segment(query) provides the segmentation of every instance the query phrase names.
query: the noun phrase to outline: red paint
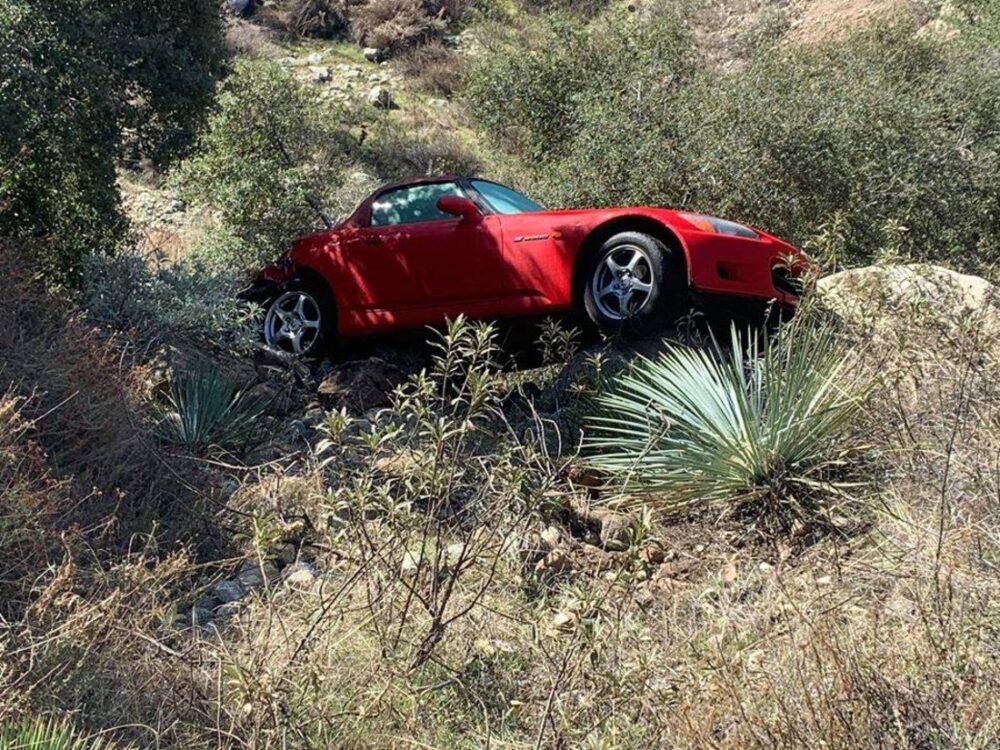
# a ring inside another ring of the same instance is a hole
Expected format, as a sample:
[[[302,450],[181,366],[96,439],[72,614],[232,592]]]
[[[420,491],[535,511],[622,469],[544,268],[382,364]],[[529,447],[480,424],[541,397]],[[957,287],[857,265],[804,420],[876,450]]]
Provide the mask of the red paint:
[[[658,229],[683,251],[689,286],[694,291],[778,301],[793,306],[798,298],[773,287],[771,267],[790,258],[796,276],[809,265],[805,256],[794,247],[757,229],[758,239],[718,234],[698,227],[670,208],[632,207],[499,214],[469,211],[471,201],[457,196],[443,197],[439,206],[460,217],[371,227],[372,202],[398,187],[456,181],[468,188],[462,178],[439,176],[384,187],[362,202],[349,218],[331,230],[299,238],[281,261],[260,271],[259,281],[283,281],[307,269],[323,278],[332,291],[337,308],[339,333],[347,335],[421,326],[464,314],[470,317],[509,317],[571,310],[574,304],[574,267],[587,243],[614,222],[617,231]]]

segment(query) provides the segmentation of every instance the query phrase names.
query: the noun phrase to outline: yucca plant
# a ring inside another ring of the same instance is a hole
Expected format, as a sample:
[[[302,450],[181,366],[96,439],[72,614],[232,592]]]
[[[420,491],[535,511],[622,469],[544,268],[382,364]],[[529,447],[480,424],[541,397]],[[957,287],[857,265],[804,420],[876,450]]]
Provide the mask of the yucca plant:
[[[732,331],[729,349],[715,343],[705,349],[671,347],[656,360],[644,359],[612,381],[611,389],[597,398],[600,413],[590,419],[589,460],[594,466],[621,479],[627,489],[649,492],[661,506],[671,509],[700,504],[725,503],[744,510],[752,508],[783,524],[798,518],[816,518],[828,509],[828,499],[844,495],[844,483],[835,481],[852,446],[841,443],[863,404],[868,388],[849,356],[841,350],[832,331],[793,323],[782,335],[770,341]]]
[[[214,444],[225,447],[235,446],[248,439],[265,405],[262,400],[239,388],[233,378],[209,360],[195,360],[188,369],[175,373],[162,403],[157,406],[158,418],[157,433],[163,441],[191,448],[199,448]]]
[[[113,750],[114,745],[101,739],[83,738],[75,734],[69,725],[50,720],[26,719],[18,722],[8,722],[0,724],[0,747],[4,750]]]

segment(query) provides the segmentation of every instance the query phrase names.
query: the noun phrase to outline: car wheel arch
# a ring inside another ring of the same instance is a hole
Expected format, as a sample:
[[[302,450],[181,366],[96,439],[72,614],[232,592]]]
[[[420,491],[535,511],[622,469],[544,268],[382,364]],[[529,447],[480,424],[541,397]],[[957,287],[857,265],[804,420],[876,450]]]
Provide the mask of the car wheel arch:
[[[298,265],[295,269],[294,273],[291,278],[300,280],[312,287],[327,294],[334,318],[334,329],[336,330],[339,317],[339,313],[337,296],[330,284],[322,273],[308,266],[302,265]]]
[[[689,284],[689,262],[686,249],[675,231],[662,222],[647,216],[636,215],[617,217],[595,227],[584,238],[575,257],[571,281],[571,290],[573,307],[578,310],[583,310],[583,292],[585,278],[591,256],[599,250],[608,239],[621,232],[637,232],[649,235],[663,243],[677,258],[682,265],[686,280]]]

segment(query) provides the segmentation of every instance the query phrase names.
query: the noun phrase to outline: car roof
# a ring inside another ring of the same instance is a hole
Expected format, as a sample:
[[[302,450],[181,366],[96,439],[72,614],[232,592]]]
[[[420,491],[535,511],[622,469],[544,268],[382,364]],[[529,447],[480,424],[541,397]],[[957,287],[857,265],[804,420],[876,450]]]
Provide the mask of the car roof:
[[[447,181],[457,181],[473,179],[467,176],[455,174],[443,174],[441,175],[416,177],[392,183],[385,184],[379,187],[375,192],[380,193],[388,190],[420,184],[430,184]]]

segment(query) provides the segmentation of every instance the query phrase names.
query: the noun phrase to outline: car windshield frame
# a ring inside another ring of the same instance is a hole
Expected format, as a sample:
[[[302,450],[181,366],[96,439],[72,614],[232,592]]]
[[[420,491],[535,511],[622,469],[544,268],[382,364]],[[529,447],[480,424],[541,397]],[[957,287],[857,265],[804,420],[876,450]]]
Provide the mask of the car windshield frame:
[[[501,215],[514,215],[522,213],[532,213],[541,212],[546,210],[542,205],[520,192],[510,187],[497,182],[480,178],[468,178],[469,185],[493,213]],[[519,210],[504,210],[491,199],[488,193],[479,187],[480,185],[496,187],[519,198],[520,206],[513,204]]]

